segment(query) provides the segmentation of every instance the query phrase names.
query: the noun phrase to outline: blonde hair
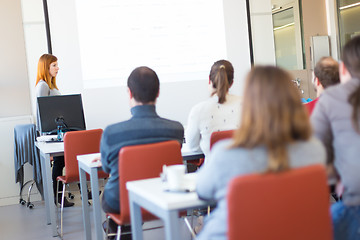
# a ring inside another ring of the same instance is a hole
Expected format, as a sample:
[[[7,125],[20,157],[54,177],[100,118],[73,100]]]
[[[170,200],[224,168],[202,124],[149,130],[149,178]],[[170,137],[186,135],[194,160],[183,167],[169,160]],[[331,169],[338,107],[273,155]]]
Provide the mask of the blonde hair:
[[[43,54],[40,58],[38,64],[37,72],[36,85],[38,84],[40,80],[44,80],[48,85],[50,89],[54,89],[54,88],[58,89],[57,85],[56,84],[56,77],[51,77],[49,72],[50,64],[54,62],[57,62],[58,59],[53,55],[49,54]]]
[[[209,78],[212,83],[214,89],[216,90],[210,95],[214,96],[213,95],[217,94],[218,98],[218,103],[223,104],[226,100],[226,94],[228,93],[229,89],[233,82],[234,72],[233,66],[232,65],[229,61],[225,60],[220,60],[216,62],[215,62],[212,67],[210,73]]]
[[[253,148],[257,146],[265,146],[268,151],[268,171],[273,172],[277,172],[285,170],[289,168],[289,163],[287,151],[288,144],[299,140],[308,140],[312,132],[308,114],[301,102],[301,95],[292,82],[292,78],[289,73],[279,68],[270,66],[258,66],[253,68],[247,76],[246,85],[244,91],[244,97],[241,124],[240,128],[236,130],[234,134],[232,148],[236,147]]]

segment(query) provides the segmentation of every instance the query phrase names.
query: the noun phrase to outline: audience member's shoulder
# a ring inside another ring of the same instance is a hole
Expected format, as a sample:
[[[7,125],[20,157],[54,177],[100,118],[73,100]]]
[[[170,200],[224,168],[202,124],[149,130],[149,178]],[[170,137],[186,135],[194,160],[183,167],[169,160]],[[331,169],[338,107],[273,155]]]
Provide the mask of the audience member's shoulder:
[[[242,97],[238,96],[239,95],[228,94],[227,97],[227,101],[236,101],[237,102],[242,101]]]
[[[214,153],[217,152],[221,152],[226,151],[230,147],[232,143],[232,139],[224,139],[219,141],[214,144],[211,151]]]
[[[321,96],[321,98],[333,98],[337,99],[345,97],[347,100],[347,95],[353,91],[358,85],[358,83],[356,79],[351,79],[350,81],[331,86],[325,89],[324,93]]]
[[[326,151],[324,146],[321,141],[314,137],[311,137],[309,140],[305,141],[300,141],[295,144],[290,145],[290,149],[291,154],[300,155],[304,162],[305,161],[309,160],[310,162],[325,163],[326,155]]]
[[[129,121],[127,121],[129,120],[115,123],[109,125],[104,129],[104,133],[102,134],[109,134],[116,133],[122,130],[127,128],[127,125]]]
[[[184,129],[183,125],[179,122],[174,120],[172,120],[165,118],[161,118],[163,122],[174,128],[182,129],[182,130]]]

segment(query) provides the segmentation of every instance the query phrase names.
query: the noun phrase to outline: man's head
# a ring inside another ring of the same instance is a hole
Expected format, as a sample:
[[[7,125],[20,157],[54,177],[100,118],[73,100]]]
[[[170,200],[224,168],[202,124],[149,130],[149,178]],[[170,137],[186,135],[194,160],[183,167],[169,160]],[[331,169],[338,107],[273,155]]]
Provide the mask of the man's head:
[[[135,100],[137,104],[155,104],[156,99],[159,94],[159,80],[157,74],[152,69],[142,66],[144,67],[138,67],[133,70],[128,78],[127,84],[129,89],[130,99]]]
[[[337,62],[333,58],[329,57],[322,57],[318,62],[315,67],[314,72],[314,82],[318,97],[322,92],[323,90],[332,85],[334,85],[340,83],[339,72],[339,66]]]

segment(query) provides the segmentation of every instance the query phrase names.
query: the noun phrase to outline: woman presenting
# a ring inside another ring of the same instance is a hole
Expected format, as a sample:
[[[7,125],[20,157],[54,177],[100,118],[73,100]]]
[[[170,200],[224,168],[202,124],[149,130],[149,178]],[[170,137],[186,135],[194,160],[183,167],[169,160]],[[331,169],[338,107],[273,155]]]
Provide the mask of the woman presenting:
[[[56,57],[50,54],[43,54],[40,58],[38,64],[37,76],[36,81],[36,97],[51,96],[61,95],[61,94],[56,84],[56,77],[58,73],[59,69],[57,59]],[[56,204],[56,197],[61,201],[61,196],[56,196],[56,192],[57,180],[56,182],[57,177],[62,175],[62,172],[65,165],[63,156],[59,156],[57,157],[53,157],[52,179],[53,183],[53,189],[55,198],[54,200]],[[64,207],[70,207],[74,205],[74,203],[70,202],[65,197],[64,202]],[[59,191],[61,191],[63,183],[59,182]],[[39,125],[39,114],[37,114],[37,120]]]

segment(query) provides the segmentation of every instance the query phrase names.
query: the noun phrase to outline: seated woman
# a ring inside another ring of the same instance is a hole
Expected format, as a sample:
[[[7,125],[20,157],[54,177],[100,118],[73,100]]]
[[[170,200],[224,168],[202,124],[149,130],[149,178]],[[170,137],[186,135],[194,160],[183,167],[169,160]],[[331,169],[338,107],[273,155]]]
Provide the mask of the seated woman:
[[[229,181],[235,177],[254,173],[269,172],[280,172],[292,168],[302,167],[313,164],[324,164],[326,156],[324,147],[321,142],[313,138],[308,114],[302,104],[300,94],[292,82],[292,78],[286,71],[270,66],[259,66],[252,69],[247,78],[244,94],[241,126],[235,131],[233,139],[221,141],[215,144],[210,155],[210,161],[200,169],[198,174],[197,191],[200,198],[219,201],[216,207],[209,217],[205,219],[205,226],[198,236],[198,240],[221,239],[227,239],[227,213],[226,196]]]
[[[228,130],[237,128],[238,126],[240,115],[240,109],[241,97],[229,94],[229,88],[233,85],[234,71],[232,64],[226,60],[219,60],[212,65],[209,77],[209,89],[212,97],[205,101],[199,103],[192,108],[189,115],[185,134],[186,146],[190,151],[197,151],[201,150],[205,154],[205,158],[207,157],[210,150],[210,138],[213,131]]]

